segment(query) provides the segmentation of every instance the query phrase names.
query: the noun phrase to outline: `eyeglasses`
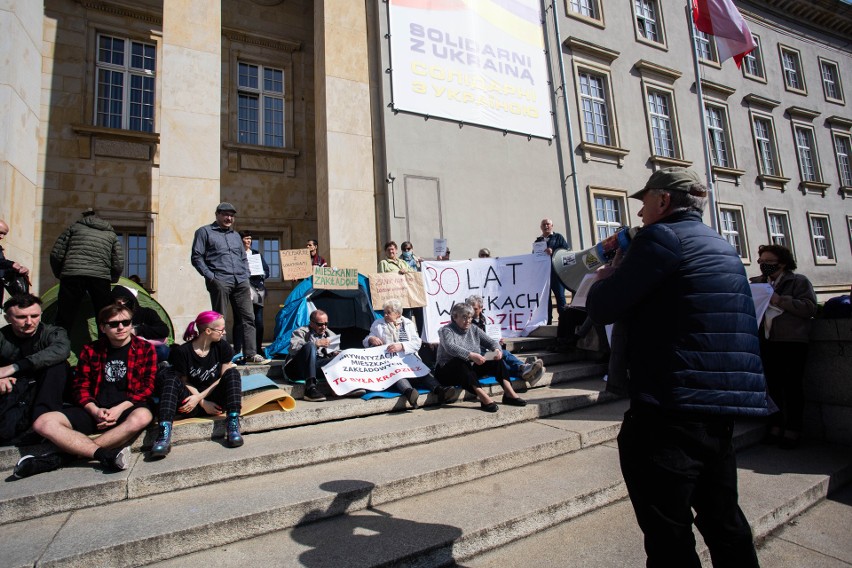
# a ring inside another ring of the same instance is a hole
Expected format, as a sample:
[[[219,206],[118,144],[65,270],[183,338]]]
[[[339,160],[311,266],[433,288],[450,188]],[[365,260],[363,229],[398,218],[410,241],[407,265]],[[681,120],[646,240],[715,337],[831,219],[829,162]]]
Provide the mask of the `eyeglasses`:
[[[223,326],[223,328],[207,328],[213,331],[217,332],[223,335],[226,334],[226,330]]]
[[[314,326],[315,325],[318,327],[328,327],[328,323],[326,322],[314,322]]]
[[[459,319],[462,321],[472,321],[473,317],[468,315],[466,316],[459,316]]]
[[[130,319],[124,319],[126,320],[121,320],[109,321],[105,323],[110,329],[116,329],[120,327],[129,327],[133,321]]]

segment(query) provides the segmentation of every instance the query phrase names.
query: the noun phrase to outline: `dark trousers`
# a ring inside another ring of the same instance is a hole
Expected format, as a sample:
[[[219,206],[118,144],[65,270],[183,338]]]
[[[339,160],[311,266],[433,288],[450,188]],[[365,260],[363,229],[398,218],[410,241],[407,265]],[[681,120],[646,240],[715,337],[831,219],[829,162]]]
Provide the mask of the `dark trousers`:
[[[157,373],[157,388],[160,396],[158,422],[172,422],[176,417],[180,419],[207,415],[199,403],[191,413],[178,413],[177,409],[191,394],[173,367],[169,367]],[[240,412],[241,408],[242,393],[241,376],[235,368],[230,368],[224,372],[215,388],[209,393],[205,399],[218,405],[226,412]]]
[[[69,276],[60,279],[57,313],[55,324],[69,332],[76,318],[81,299],[88,293],[96,316],[101,309],[111,303],[111,282],[107,279],[82,276]]]
[[[321,368],[334,358],[331,356],[322,356],[318,354],[317,346],[313,343],[306,343],[303,347],[296,352],[287,364],[287,371],[292,374],[294,379],[310,382],[319,379],[326,380]]]
[[[626,414],[618,438],[618,447],[622,472],[638,523],[643,533],[648,568],[700,568],[692,527],[693,521],[701,533],[709,549],[714,568],[737,568],[759,567],[749,525],[738,504],[735,454],[732,443],[733,419],[692,420],[661,415],[656,411],[630,409]]]
[[[264,331],[263,314],[263,305],[253,304],[254,321],[256,333],[256,347],[259,351],[262,345]],[[234,336],[233,345],[235,353],[242,351],[243,343],[242,321],[238,313],[234,313]]]
[[[242,335],[244,350],[244,355],[248,358],[257,354],[256,335],[249,280],[244,281],[238,284],[232,283],[226,283],[215,279],[206,281],[206,286],[210,294],[212,310],[224,315],[226,311],[228,302],[230,302],[235,318],[239,318],[242,323]],[[240,333],[240,329],[234,324],[232,334]]]
[[[40,416],[48,412],[57,411],[62,410],[68,378],[70,374],[70,366],[64,361],[55,365],[48,367],[37,374],[38,390],[33,403],[32,419],[33,423]]]
[[[396,392],[402,394],[410,388],[414,388],[418,390],[427,390],[432,392],[441,385],[430,373],[428,375],[421,377],[404,378],[397,381],[386,390],[389,392]]]
[[[445,364],[436,368],[435,377],[442,386],[460,386],[472,394],[475,388],[480,387],[478,379],[485,376],[493,376],[501,383],[508,380],[507,370],[502,361],[487,361],[482,365],[476,365],[458,358],[454,358]]]
[[[562,311],[567,307],[567,303],[565,299],[565,288],[562,282],[553,270],[551,271],[550,282],[550,291],[553,293],[548,295],[548,308],[547,325],[552,325],[553,300],[553,296],[555,296],[557,308],[561,318]]]
[[[789,431],[801,432],[803,428],[804,396],[803,389],[803,379],[808,351],[808,343],[771,341],[761,338],[761,353],[767,384],[768,393],[780,410],[770,417],[770,426]]]

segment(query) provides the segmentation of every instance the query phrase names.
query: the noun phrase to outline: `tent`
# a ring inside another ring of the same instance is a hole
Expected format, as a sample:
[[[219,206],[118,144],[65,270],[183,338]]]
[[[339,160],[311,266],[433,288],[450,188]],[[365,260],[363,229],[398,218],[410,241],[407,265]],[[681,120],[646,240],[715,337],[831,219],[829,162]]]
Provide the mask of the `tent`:
[[[78,309],[78,315],[69,334],[71,342],[71,355],[68,361],[74,366],[77,361],[77,355],[83,345],[92,341],[97,338],[98,332],[95,320],[94,308],[87,294],[80,302]],[[169,335],[165,343],[171,344],[174,340],[174,328],[168,313],[143,287],[128,279],[123,277],[111,287],[118,285],[138,290],[137,300],[140,306],[154,309],[169,328]],[[59,283],[51,288],[41,296],[43,313],[42,319],[45,323],[54,324],[58,310],[58,303]]]
[[[341,335],[341,349],[362,347],[362,340],[368,333],[373,321],[380,317],[372,309],[368,280],[365,276],[358,274],[358,290],[325,290],[313,288],[312,277],[307,278],[297,285],[287,297],[283,306],[277,315],[273,342],[265,350],[267,357],[283,358],[287,356],[292,332],[297,328],[308,325],[310,313],[316,309],[321,309],[328,313],[331,330]]]

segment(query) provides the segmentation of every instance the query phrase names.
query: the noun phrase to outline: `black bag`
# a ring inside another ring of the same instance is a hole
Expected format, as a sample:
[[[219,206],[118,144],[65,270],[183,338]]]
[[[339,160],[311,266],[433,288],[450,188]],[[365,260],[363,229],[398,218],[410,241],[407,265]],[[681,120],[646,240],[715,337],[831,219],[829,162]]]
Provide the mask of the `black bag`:
[[[15,383],[11,392],[0,397],[0,445],[7,445],[15,443],[18,437],[26,432],[30,428],[33,405],[37,388],[37,381],[33,379],[18,379]]]
[[[3,287],[7,290],[10,296],[21,294],[25,294],[29,292],[29,282],[27,276],[21,275],[9,270],[8,273],[3,277],[2,282]]]

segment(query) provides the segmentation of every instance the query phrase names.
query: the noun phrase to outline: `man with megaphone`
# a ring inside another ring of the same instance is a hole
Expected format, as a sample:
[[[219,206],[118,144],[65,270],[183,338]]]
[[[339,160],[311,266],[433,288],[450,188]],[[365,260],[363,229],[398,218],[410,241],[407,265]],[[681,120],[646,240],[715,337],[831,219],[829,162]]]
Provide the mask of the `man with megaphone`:
[[[728,242],[701,221],[708,190],[694,171],[679,166],[657,170],[642,189],[630,197],[643,201],[639,214],[644,224],[625,251],[611,264],[600,269],[587,297],[588,314],[596,324],[618,323],[624,333],[630,402],[618,438],[621,469],[644,539],[649,566],[700,566],[692,530],[693,518],[709,549],[714,566],[757,567],[758,562],[749,525],[738,504],[735,454],[731,439],[735,416],[766,416],[767,404],[754,305],[742,261]]]

